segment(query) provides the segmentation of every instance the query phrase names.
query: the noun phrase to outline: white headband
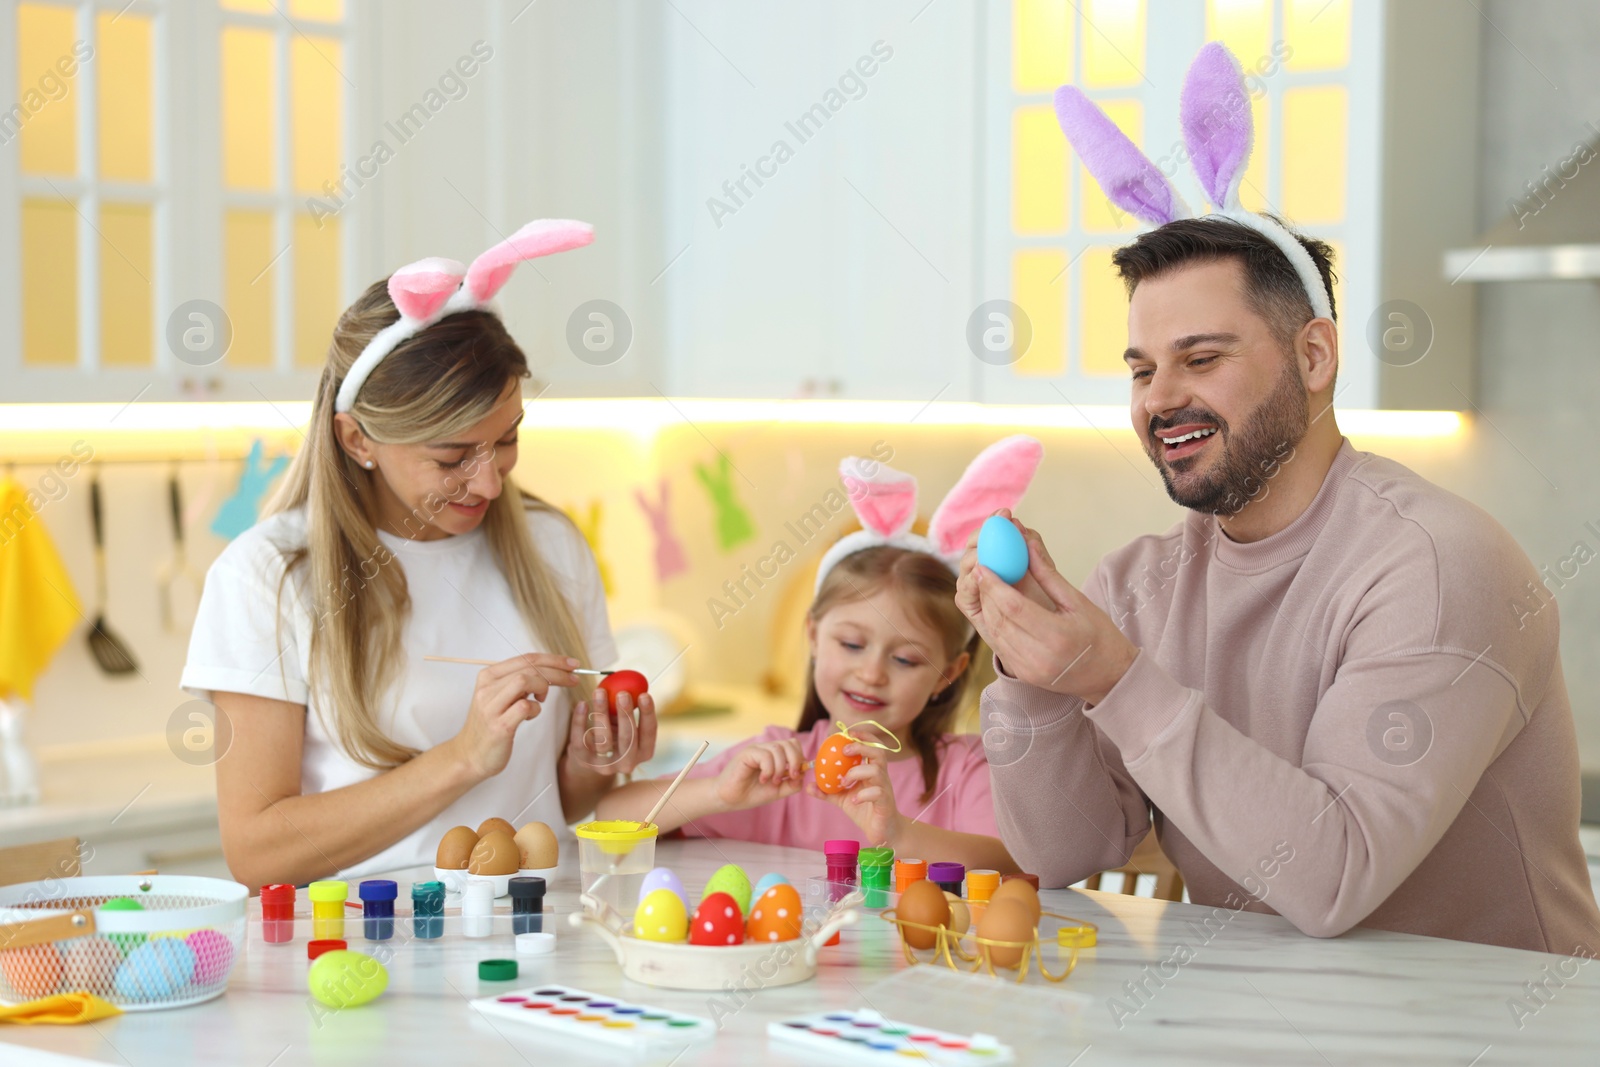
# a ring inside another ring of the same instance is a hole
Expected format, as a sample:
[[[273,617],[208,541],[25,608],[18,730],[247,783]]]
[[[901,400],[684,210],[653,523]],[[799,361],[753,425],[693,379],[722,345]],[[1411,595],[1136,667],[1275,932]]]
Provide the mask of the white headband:
[[[998,509],[1015,507],[1026,491],[1042,458],[1042,444],[1032,437],[1015,434],[988,447],[975,458],[931,516],[926,537],[910,532],[917,512],[917,483],[915,477],[872,460],[849,456],[839,464],[846,492],[863,529],[844,536],[827,550],[818,566],[815,589],[819,591],[827,574],[847,555],[884,545],[932,555],[958,574],[960,559],[973,532]]]
[[[1210,42],[1201,49],[1186,75],[1180,103],[1180,123],[1191,164],[1218,216],[1256,230],[1280,249],[1297,274],[1316,317],[1332,319],[1331,303],[1320,272],[1301,242],[1274,219],[1244,209],[1238,193],[1252,151],[1254,127],[1250,101],[1239,62],[1220,42]],[[1054,95],[1058,123],[1084,164],[1113,204],[1155,226],[1194,216],[1166,176],[1075,86],[1061,86]]]
[[[585,246],[593,241],[593,226],[580,221],[547,219],[528,223],[511,236],[478,256],[468,268],[453,260],[435,257],[419,260],[395,271],[388,280],[388,291],[401,316],[374,336],[353,364],[338,389],[335,412],[350,412],[361,387],[373,370],[399,344],[448,315],[470,310],[493,310],[488,301],[502,288],[519,262]]]

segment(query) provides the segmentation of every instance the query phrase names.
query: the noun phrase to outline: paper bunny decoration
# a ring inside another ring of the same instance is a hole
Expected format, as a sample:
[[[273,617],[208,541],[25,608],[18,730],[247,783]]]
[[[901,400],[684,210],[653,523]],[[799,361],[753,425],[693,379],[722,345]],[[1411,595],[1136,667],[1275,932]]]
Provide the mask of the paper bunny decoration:
[[[360,389],[375,367],[399,344],[447,315],[470,310],[493,310],[490,301],[504,285],[519,262],[585,246],[593,241],[593,226],[576,220],[545,219],[528,223],[510,237],[480,254],[468,268],[451,259],[429,257],[398,269],[389,277],[388,292],[401,316],[374,336],[351,366],[336,395],[335,411],[349,412]]]
[[[731,479],[731,462],[725,454],[719,452],[718,465],[714,471],[702,464],[695,463],[697,476],[707,490],[714,508],[719,547],[725,552],[755,536],[754,524],[738,497]]]
[[[996,510],[1014,507],[1026,492],[1042,458],[1042,444],[1028,435],[1016,435],[1002,439],[980,452],[931,516],[926,537],[910,532],[917,513],[917,483],[915,477],[871,460],[849,457],[840,462],[840,473],[854,510],[863,527],[833,544],[820,561],[815,582],[818,591],[830,570],[848,555],[885,544],[936,556],[955,574],[959,569],[959,561],[973,532]]]
[[[262,464],[263,442],[256,438],[252,443],[236,490],[221,506],[210,527],[215,535],[232,540],[256,524],[258,516],[259,504],[271,483],[287,466],[289,461],[286,455],[278,455],[267,465]]]
[[[1243,209],[1238,192],[1253,148],[1253,116],[1241,66],[1233,54],[1219,42],[1209,42],[1199,51],[1186,76],[1180,103],[1180,123],[1191,164],[1217,216],[1250,227],[1272,241],[1294,266],[1316,317],[1332,318],[1331,304],[1321,276],[1308,252],[1288,230],[1272,219]],[[1061,86],[1054,95],[1058,122],[1079,157],[1113,204],[1154,226],[1194,216],[1171,182],[1110,119],[1075,86]]]
[[[592,499],[589,504],[587,515],[581,515],[576,507],[563,509],[584,537],[594,558],[605,594],[610,596],[614,589],[609,565],[602,553],[601,540],[601,526],[603,518],[603,502],[598,499]]]
[[[665,477],[659,480],[659,505],[647,497],[642,489],[636,489],[634,495],[639,506],[644,511],[653,531],[655,542],[655,566],[657,581],[663,582],[688,570],[688,564],[683,546],[672,530],[669,513],[670,483]]]

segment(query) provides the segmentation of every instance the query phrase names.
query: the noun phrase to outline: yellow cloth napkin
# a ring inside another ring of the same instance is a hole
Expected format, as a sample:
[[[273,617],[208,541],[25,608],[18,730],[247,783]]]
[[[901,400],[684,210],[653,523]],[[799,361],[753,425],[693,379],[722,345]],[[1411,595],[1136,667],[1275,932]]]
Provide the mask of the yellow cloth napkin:
[[[57,994],[11,1006],[0,1006],[0,1023],[35,1024],[73,1024],[93,1021],[122,1014],[122,1009],[99,997],[84,991]]]
[[[0,478],[0,698],[14,694],[31,701],[34,683],[82,617],[82,609],[61,560],[42,522],[28,502],[26,490],[11,478]]]

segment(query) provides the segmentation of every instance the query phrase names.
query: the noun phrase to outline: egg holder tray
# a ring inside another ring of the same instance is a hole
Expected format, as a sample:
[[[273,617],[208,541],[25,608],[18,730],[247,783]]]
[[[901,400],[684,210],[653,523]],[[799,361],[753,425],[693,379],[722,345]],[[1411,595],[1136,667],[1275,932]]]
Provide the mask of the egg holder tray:
[[[585,893],[581,897],[582,910],[569,915],[568,921],[575,929],[589,923],[611,948],[627,979],[670,990],[723,991],[727,983],[756,982],[763,988],[801,983],[815,976],[820,948],[838,931],[859,921],[859,892],[834,903],[817,923],[807,920],[806,925],[815,929],[795,940],[772,942],[749,942],[735,946],[702,946],[679,942],[657,942],[632,937],[632,923],[618,914],[608,903]]]
[[[221,995],[245,942],[248,889],[239,883],[205,877],[156,875],[55,878],[0,887],[0,1003],[16,1004],[63,992],[87,991],[126,1011],[156,1010],[198,1004]],[[139,902],[140,910],[106,909],[107,902],[124,897]]]
[[[1057,946],[1067,952],[1065,968],[1055,974],[1045,966],[1039,927],[1035,926],[1032,939],[1024,941],[1008,941],[979,937],[973,929],[959,935],[947,927],[938,927],[899,918],[894,908],[888,908],[879,917],[897,927],[904,958],[911,965],[943,963],[952,970],[986,974],[999,979],[997,967],[990,955],[995,949],[1020,950],[1021,954],[1015,965],[1017,983],[1023,983],[1034,966],[1048,982],[1058,983],[1066,979],[1077,965],[1080,948],[1094,945],[1098,927],[1085,921],[1049,911],[1041,911],[1041,922],[1046,917],[1061,921],[1054,933]],[[908,942],[905,935],[908,928],[929,935],[934,941],[931,949],[915,950]],[[931,953],[926,960],[917,955],[918,951]]]

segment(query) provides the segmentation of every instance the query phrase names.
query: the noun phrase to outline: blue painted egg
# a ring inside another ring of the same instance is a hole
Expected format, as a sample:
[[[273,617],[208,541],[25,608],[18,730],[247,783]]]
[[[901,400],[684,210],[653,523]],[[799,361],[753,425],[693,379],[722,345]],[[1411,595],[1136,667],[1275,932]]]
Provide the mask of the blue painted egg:
[[[777,884],[788,884],[788,879],[780,873],[772,872],[762,876],[752,890],[752,899],[758,899],[764,894],[766,890]]]
[[[674,894],[687,906],[685,891],[682,882],[672,869],[664,867],[656,867],[645,876],[641,886],[637,902],[642,903],[651,892],[658,889],[668,889]]]
[[[991,516],[981,526],[976,550],[977,562],[992,571],[1009,584],[1016,584],[1027,572],[1029,561],[1028,547],[1022,535],[1011,521],[1001,516]]]
[[[192,948],[184,941],[174,938],[164,938],[149,941],[133,949],[116,973],[114,984],[115,992],[120,996],[141,1001],[170,997],[190,983],[195,973],[196,957]]]

